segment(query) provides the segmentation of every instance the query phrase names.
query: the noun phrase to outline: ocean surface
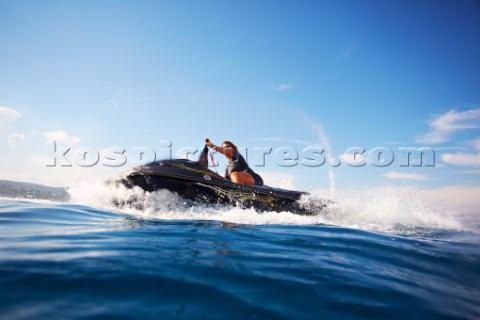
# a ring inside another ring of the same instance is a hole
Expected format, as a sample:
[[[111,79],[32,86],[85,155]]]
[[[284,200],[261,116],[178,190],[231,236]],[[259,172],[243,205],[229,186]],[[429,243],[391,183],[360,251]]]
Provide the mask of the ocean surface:
[[[0,199],[0,319],[296,319],[480,319],[480,241],[479,215],[461,218],[445,209],[436,208],[416,195],[392,190],[345,191],[330,208],[311,218],[287,213],[271,213],[220,206],[210,207],[187,203],[173,194],[164,191],[143,195],[140,199],[145,206],[142,211],[130,206],[119,208],[111,205],[111,195],[119,196],[122,192],[99,190],[97,186],[86,186],[70,190],[73,199],[68,203],[14,199]]]

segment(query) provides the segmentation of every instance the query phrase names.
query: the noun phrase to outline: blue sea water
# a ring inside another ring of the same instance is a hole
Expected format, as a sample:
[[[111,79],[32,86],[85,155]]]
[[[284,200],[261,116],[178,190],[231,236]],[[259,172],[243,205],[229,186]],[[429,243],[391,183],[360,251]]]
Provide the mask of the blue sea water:
[[[163,204],[143,210],[71,203],[58,203],[11,199],[0,199],[0,319],[303,319],[478,319],[480,315],[480,238],[478,229],[420,209],[416,211],[410,207],[382,206],[376,211],[369,206],[359,208],[351,204],[314,217],[302,217],[287,213],[266,213],[222,207],[209,208],[182,203],[172,195],[158,194],[152,200]]]

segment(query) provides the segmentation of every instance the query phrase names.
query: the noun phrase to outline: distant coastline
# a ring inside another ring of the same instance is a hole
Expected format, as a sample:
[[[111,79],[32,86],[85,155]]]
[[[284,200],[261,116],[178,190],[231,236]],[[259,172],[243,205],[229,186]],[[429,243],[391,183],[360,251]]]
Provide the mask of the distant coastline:
[[[47,200],[64,202],[69,200],[70,196],[64,187],[51,187],[39,184],[6,180],[0,180],[0,197],[18,198],[35,199],[40,199]]]

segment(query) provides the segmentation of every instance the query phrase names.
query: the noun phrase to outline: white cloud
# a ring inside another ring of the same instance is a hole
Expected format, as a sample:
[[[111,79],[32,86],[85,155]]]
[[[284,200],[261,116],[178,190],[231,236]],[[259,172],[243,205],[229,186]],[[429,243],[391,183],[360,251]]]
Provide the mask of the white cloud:
[[[470,170],[462,171],[459,173],[466,174],[480,174],[480,169],[474,169],[476,170]]]
[[[446,113],[433,119],[429,124],[429,132],[416,138],[417,143],[440,143],[448,141],[454,133],[464,130],[480,128],[480,108],[463,111],[458,111],[453,109]]]
[[[477,140],[472,141],[472,145],[474,149],[480,152],[480,139],[475,139]]]
[[[390,179],[403,180],[415,180],[419,181],[422,180],[426,180],[429,178],[426,176],[413,173],[403,173],[391,171],[384,174],[382,175]]]
[[[362,166],[367,164],[368,162],[364,155],[365,154],[356,153],[358,154],[352,153],[344,153],[339,156],[339,157],[342,162],[352,166]]]
[[[74,164],[70,167],[63,167],[59,165],[52,167],[46,165],[52,162],[53,150],[48,150],[46,142],[56,141],[64,147],[71,147],[79,143],[81,139],[62,130],[42,131],[18,131],[12,126],[18,119],[22,118],[22,114],[14,109],[0,106],[0,179],[39,183],[52,186],[70,186],[82,181],[86,182],[113,176],[127,169],[126,167],[112,168],[100,165],[85,168]]]
[[[364,36],[363,36],[351,43],[348,47],[341,51],[338,55],[339,59],[345,59],[347,58],[355,52],[362,44],[364,40]]]
[[[276,172],[259,172],[257,173],[261,176],[264,181],[265,185],[286,189],[295,189],[294,182],[295,179],[296,181],[296,176],[293,175]]]
[[[287,83],[273,84],[272,82],[272,86],[274,90],[279,91],[284,91],[289,90],[294,88],[296,86],[292,83]]]
[[[457,153],[455,154],[443,154],[442,156],[442,160],[446,163],[463,166],[480,166],[480,154],[479,154]]]
[[[10,152],[12,146],[13,140],[19,136],[12,136],[13,132],[13,128],[12,123],[22,117],[21,113],[14,109],[6,107],[0,107],[0,154]]]
[[[14,149],[18,147],[20,145],[27,141],[27,137],[25,134],[15,133],[10,133],[7,138],[7,142],[10,147]]]
[[[57,131],[40,132],[40,134],[44,136],[47,141],[55,141],[59,143],[70,145],[73,145],[79,143],[81,139],[79,137],[73,136],[64,131],[60,130],[58,131]]]
[[[65,185],[77,179],[85,179],[88,177],[92,178],[101,175],[98,173],[108,172],[108,170],[101,167],[88,170],[84,168],[62,168],[60,167],[50,168],[46,166],[45,149],[45,142],[55,140],[60,143],[71,146],[80,142],[80,138],[71,135],[64,131],[52,131],[40,132],[36,131],[20,132],[13,127],[13,123],[22,117],[21,113],[14,109],[5,107],[0,107],[0,162],[2,166],[0,170],[0,179],[42,183],[48,185]]]
[[[0,106],[0,123],[3,122],[9,123],[14,121],[22,117],[22,114],[16,110],[11,108],[5,107]]]
[[[448,187],[430,190],[425,191],[424,194],[431,200],[435,203],[440,204],[454,210],[453,214],[454,213],[473,214],[478,215],[480,206],[480,187],[456,186],[450,186]]]

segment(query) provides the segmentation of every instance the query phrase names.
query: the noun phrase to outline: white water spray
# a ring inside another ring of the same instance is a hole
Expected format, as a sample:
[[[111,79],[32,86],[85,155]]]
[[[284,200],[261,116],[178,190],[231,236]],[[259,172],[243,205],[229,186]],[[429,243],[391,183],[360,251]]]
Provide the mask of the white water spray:
[[[314,127],[321,142],[324,147],[326,152],[326,156],[328,163],[328,171],[330,186],[330,195],[333,200],[335,197],[335,175],[332,168],[335,164],[335,160],[332,155],[332,151],[330,143],[328,137],[327,137],[323,128],[320,124],[315,124]]]
[[[404,188],[384,187],[362,190],[337,190],[335,202],[330,203],[315,216],[303,216],[287,212],[259,212],[252,209],[244,209],[223,205],[209,205],[188,201],[165,189],[150,193],[137,188],[131,189],[98,181],[90,184],[80,184],[69,189],[72,197],[71,203],[90,206],[109,211],[117,212],[142,219],[181,220],[211,220],[237,224],[258,225],[314,225],[323,224],[351,228],[389,233],[417,235],[422,236],[436,230],[464,230],[469,228],[460,223],[445,211],[438,208],[424,198],[421,191],[415,188]],[[315,206],[319,200],[324,199],[324,192],[313,192],[302,200],[308,205]]]
[[[302,115],[303,121],[313,129],[325,150],[328,169],[329,183],[330,191],[330,195],[331,199],[335,199],[335,175],[333,171],[333,167],[335,167],[339,164],[337,159],[333,157],[331,145],[329,140],[322,125],[306,116],[307,115]]]

